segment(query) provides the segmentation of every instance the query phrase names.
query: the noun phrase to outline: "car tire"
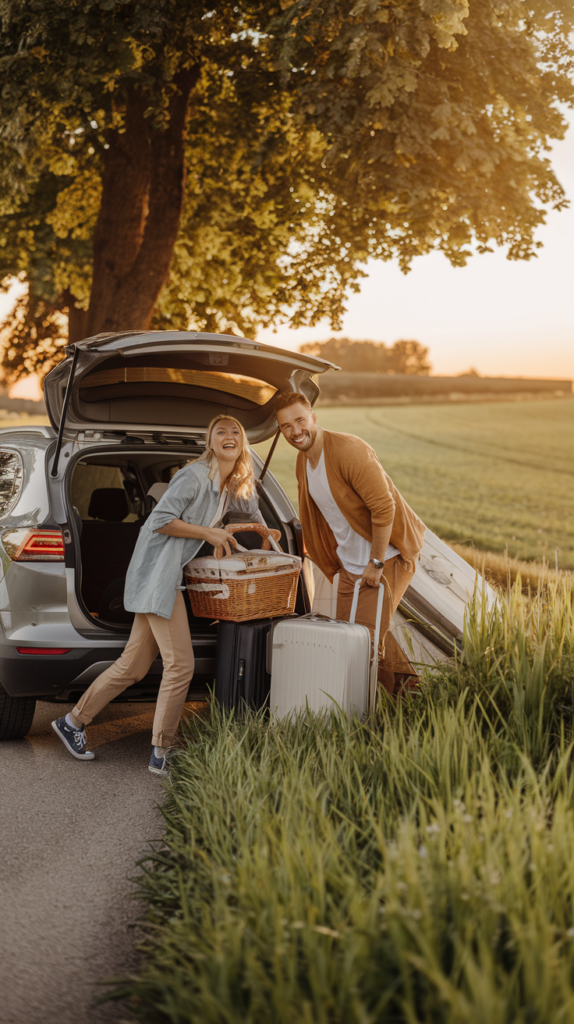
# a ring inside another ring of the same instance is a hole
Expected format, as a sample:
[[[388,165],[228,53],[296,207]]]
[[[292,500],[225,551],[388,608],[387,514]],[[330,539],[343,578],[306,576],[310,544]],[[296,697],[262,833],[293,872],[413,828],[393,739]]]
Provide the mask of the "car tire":
[[[0,741],[18,739],[26,736],[32,724],[36,705],[36,699],[29,697],[11,697],[0,683]]]

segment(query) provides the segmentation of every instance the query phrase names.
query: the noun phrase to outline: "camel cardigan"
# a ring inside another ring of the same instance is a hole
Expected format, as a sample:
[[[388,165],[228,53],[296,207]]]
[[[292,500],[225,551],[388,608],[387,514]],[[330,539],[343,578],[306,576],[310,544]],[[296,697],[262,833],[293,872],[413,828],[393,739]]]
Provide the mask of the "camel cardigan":
[[[353,530],[372,544],[371,552],[373,557],[383,560],[388,544],[396,546],[408,568],[414,572],[422,548],[425,528],[422,522],[405,501],[383,468],[374,450],[362,439],[353,435],[323,430],[323,450],[328,481],[335,502]],[[310,556],[330,581],[342,569],[337,554],[337,545],[333,532],[309,493],[307,478],[307,455],[299,451],[296,466],[299,495],[299,511],[305,543]]]

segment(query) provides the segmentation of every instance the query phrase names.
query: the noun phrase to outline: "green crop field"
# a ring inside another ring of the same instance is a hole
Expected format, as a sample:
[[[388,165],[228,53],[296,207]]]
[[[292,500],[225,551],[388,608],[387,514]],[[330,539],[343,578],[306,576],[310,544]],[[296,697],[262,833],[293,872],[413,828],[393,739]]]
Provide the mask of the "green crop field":
[[[328,429],[357,434],[372,444],[385,468],[410,504],[432,530],[448,541],[471,543],[484,550],[504,552],[521,559],[546,559],[554,566],[556,548],[560,568],[574,569],[574,399],[518,402],[324,408],[318,409],[319,422]],[[272,470],[293,501],[297,499],[294,466],[296,454],[281,438],[272,462]],[[257,446],[263,455],[269,445]]]

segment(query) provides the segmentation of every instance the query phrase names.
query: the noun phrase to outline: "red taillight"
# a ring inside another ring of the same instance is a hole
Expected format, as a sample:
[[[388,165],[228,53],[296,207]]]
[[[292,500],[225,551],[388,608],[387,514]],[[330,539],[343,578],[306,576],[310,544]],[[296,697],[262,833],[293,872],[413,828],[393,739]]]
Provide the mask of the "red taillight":
[[[63,655],[68,653],[72,649],[62,648],[25,647],[16,647],[17,653],[25,655]]]
[[[56,530],[33,528],[21,528],[19,529],[5,531],[2,537],[2,542],[5,549],[10,558],[15,561],[64,561],[64,544],[61,530]]]

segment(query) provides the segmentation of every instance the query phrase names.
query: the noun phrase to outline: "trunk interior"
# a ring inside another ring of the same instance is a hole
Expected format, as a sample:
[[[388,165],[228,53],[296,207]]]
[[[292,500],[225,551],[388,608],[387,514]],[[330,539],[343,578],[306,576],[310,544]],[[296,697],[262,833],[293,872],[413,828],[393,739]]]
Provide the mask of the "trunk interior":
[[[125,633],[129,632],[134,615],[124,609],[123,596],[126,573],[140,530],[171,478],[181,467],[201,453],[201,447],[194,453],[187,448],[168,450],[161,448],[118,452],[107,450],[84,455],[74,466],[69,487],[69,499],[79,540],[80,559],[76,559],[77,591],[82,604],[95,623],[105,629]],[[212,680],[217,624],[193,615],[188,595],[184,593],[196,657],[196,679]],[[281,547],[286,551],[291,547],[282,524],[264,493],[260,493],[260,508],[267,525],[281,531]],[[260,546],[261,538],[252,532],[237,536],[246,548]],[[231,512],[227,518],[231,522],[241,522],[241,516]],[[203,548],[202,554],[210,553],[210,549]]]

